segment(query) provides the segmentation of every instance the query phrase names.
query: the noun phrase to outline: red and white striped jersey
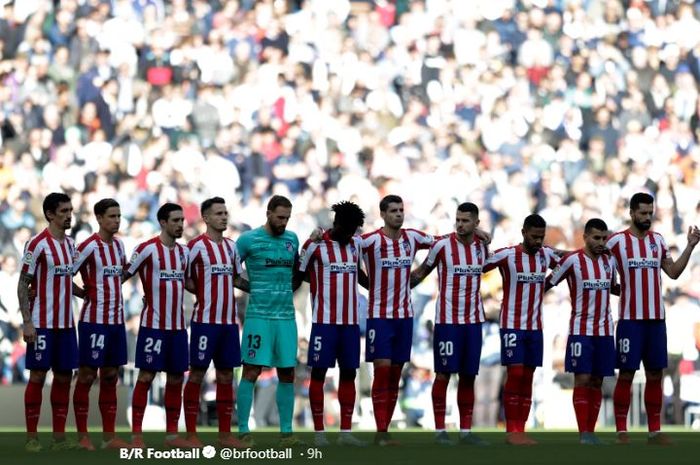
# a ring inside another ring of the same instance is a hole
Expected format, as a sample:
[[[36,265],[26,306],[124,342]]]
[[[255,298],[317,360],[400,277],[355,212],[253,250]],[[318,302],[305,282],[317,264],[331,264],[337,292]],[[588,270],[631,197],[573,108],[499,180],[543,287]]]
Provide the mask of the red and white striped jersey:
[[[196,301],[191,321],[198,323],[221,324],[236,324],[236,302],[234,292],[234,278],[242,274],[243,272],[235,242],[231,239],[225,238],[218,244],[210,239],[205,233],[188,242],[189,256],[189,276],[194,280],[196,288]]]
[[[595,260],[586,255],[583,248],[565,256],[557,267],[547,278],[551,285],[555,286],[565,279],[569,288],[572,305],[572,311],[570,321],[570,335],[599,336],[613,336],[613,322],[610,311],[610,291],[616,280],[614,256],[602,255]]]
[[[558,264],[559,259],[551,248],[544,246],[532,255],[525,252],[524,247],[520,244],[496,250],[492,256],[488,258],[484,267],[484,273],[498,267],[503,279],[503,298],[501,306],[500,325],[502,329],[541,330],[542,325],[541,313],[546,273],[548,268],[553,268]]]
[[[80,272],[86,293],[80,318],[82,322],[102,324],[120,324],[124,323],[121,284],[122,273],[127,264],[124,246],[120,239],[116,238],[110,243],[104,242],[96,232],[79,245],[73,269],[74,274]]]
[[[320,242],[315,242],[308,240],[302,247],[299,269],[302,273],[308,271],[310,278],[313,323],[347,325],[358,324],[358,279],[361,245],[361,238],[357,236],[353,237],[347,245],[343,246],[338,242],[331,239],[330,235],[327,231]]]
[[[75,254],[75,246],[73,240],[67,235],[62,242],[53,237],[47,228],[32,238],[25,244],[23,260],[21,271],[33,277],[31,286],[35,293],[30,303],[30,309],[33,323],[36,328],[72,328],[74,324],[72,312],[72,292],[73,258]]]
[[[650,231],[641,239],[633,235],[628,229],[614,234],[608,239],[607,246],[615,258],[620,280],[621,289],[619,318],[632,320],[649,319],[665,319],[665,313],[661,282],[661,262],[668,257],[668,249],[662,236],[655,232]]]
[[[168,248],[161,241],[158,236],[138,245],[133,254],[127,270],[129,276],[138,272],[144,289],[145,297],[145,304],[141,314],[141,326],[157,329],[170,330],[176,330],[185,329],[183,305],[185,278],[187,268],[188,252],[186,247],[178,243],[172,248]]]
[[[410,295],[410,270],[417,250],[429,248],[435,240],[432,236],[413,229],[401,229],[400,239],[394,240],[386,236],[381,228],[373,232],[362,235],[362,246],[363,256],[369,280],[369,318],[384,318],[388,319],[413,317],[413,310]]]
[[[438,271],[439,291],[436,307],[435,324],[467,324],[480,323],[485,320],[480,291],[482,268],[488,256],[486,245],[476,237],[468,246],[457,240],[457,234],[453,233],[438,240],[431,248],[426,261],[426,265],[431,267],[437,264]]]

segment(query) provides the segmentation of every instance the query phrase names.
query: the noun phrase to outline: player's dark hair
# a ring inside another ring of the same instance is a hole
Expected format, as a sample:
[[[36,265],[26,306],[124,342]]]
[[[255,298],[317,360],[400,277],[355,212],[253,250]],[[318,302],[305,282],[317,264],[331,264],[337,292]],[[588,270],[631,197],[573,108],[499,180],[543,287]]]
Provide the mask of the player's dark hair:
[[[633,195],[630,200],[630,209],[635,211],[639,208],[640,204],[654,204],[654,197],[647,193],[642,192],[638,192]]]
[[[277,207],[292,208],[292,204],[290,200],[284,196],[278,195],[273,195],[270,199],[267,205],[267,211],[274,211]]]
[[[466,213],[471,213],[474,217],[478,217],[479,213],[479,209],[474,203],[468,202],[464,202],[457,207],[457,211],[459,212]]]
[[[587,221],[584,228],[584,233],[588,234],[592,232],[593,229],[605,232],[608,231],[608,227],[606,223],[602,219],[598,218],[592,218]]]
[[[523,225],[523,229],[528,230],[534,228],[546,228],[546,222],[543,217],[537,214],[531,214],[524,219]]]
[[[390,194],[381,199],[379,206],[380,210],[380,212],[386,212],[388,209],[390,203],[403,203],[403,201],[401,197],[397,195]]]
[[[44,216],[47,221],[50,221],[47,214],[50,213],[55,213],[57,209],[61,203],[70,203],[71,201],[70,197],[64,193],[50,193],[44,198],[42,206]]]
[[[183,209],[180,205],[172,203],[164,203],[159,209],[157,213],[157,219],[159,222],[164,221],[168,221],[171,212],[178,211],[183,211]]]
[[[102,199],[95,204],[93,209],[95,216],[103,216],[109,208],[116,207],[120,207],[119,203],[115,200],[111,198]]]
[[[219,197],[214,197],[212,198],[206,199],[206,200],[202,202],[200,208],[200,212],[202,216],[215,204],[224,204],[225,206],[225,201],[223,198]]]
[[[365,215],[362,209],[355,203],[348,201],[342,201],[335,204],[330,208],[335,213],[333,225],[347,231],[355,231],[364,224]]]

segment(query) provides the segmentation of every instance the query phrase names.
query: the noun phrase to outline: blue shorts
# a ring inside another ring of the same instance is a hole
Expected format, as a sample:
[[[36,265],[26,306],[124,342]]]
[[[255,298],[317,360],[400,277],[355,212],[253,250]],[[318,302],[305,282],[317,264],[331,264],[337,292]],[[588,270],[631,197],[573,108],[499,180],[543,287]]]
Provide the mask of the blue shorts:
[[[570,335],[568,338],[566,351],[565,366],[565,371],[577,374],[590,374],[600,376],[613,376],[615,367],[615,345],[613,336],[598,336]]]
[[[213,359],[216,369],[230,369],[241,365],[241,356],[240,347],[239,328],[237,324],[213,324],[192,322],[190,329],[190,366],[204,369],[208,368]]]
[[[184,373],[188,368],[188,343],[186,330],[165,330],[143,327],[140,327],[137,341],[135,365],[137,368],[155,372],[160,371],[164,371],[168,373]]]
[[[667,338],[665,320],[620,320],[617,325],[616,341],[617,345],[617,367],[623,370],[638,370],[642,361],[646,370],[659,370],[667,367]]]
[[[37,337],[34,343],[27,344],[26,355],[26,369],[33,370],[47,371],[50,369],[61,372],[70,371],[78,367],[78,345],[76,335],[75,328],[64,328],[58,329],[40,328],[36,328]]]
[[[389,359],[395,364],[404,363],[409,361],[411,352],[413,327],[413,318],[387,319],[374,318],[367,320],[366,345],[366,361],[370,362],[376,359]]]
[[[475,324],[436,324],[434,330],[433,350],[434,354],[434,371],[441,373],[459,373],[467,375],[478,375],[482,343],[482,323]]]
[[[79,335],[79,360],[80,366],[85,366],[97,368],[102,367],[117,367],[127,364],[127,356],[126,333],[124,324],[98,324],[94,323],[80,322],[78,331]]]
[[[314,323],[312,326],[309,344],[307,365],[311,367],[324,368],[330,368],[335,367],[337,359],[338,364],[341,369],[355,369],[359,368],[360,355],[360,334],[359,325],[350,325],[320,324]]]
[[[505,366],[522,364],[531,367],[537,367],[542,366],[543,358],[543,334],[541,330],[500,329],[501,341],[501,364]]]

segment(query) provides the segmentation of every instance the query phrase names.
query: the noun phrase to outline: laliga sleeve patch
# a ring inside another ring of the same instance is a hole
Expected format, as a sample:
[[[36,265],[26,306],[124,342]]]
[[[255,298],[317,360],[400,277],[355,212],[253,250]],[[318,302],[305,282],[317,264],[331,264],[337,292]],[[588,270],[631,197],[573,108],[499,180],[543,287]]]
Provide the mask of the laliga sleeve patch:
[[[23,264],[30,266],[32,266],[34,262],[34,257],[32,252],[26,252],[22,260]]]

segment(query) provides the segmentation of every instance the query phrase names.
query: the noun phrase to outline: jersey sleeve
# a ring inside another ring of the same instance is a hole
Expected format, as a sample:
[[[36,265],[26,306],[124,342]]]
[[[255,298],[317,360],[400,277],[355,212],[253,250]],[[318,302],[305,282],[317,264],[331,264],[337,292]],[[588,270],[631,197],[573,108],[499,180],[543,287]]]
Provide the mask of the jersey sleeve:
[[[201,250],[192,240],[188,245],[189,250],[187,264],[186,272],[186,276],[194,278],[196,277],[196,262],[199,257],[200,259]]]
[[[485,273],[490,271],[504,264],[507,260],[510,252],[510,248],[505,247],[497,250],[490,256],[486,260],[482,271]]]
[[[431,247],[426,258],[425,263],[428,267],[433,267],[437,261],[441,251],[443,250],[445,245],[444,241],[441,240],[434,243]]]
[[[413,238],[416,244],[417,250],[428,249],[435,243],[435,239],[432,235],[416,230],[411,229],[407,231]]]
[[[308,239],[303,246],[300,255],[299,268],[298,266],[299,271],[303,272],[307,271],[308,267],[309,267],[316,250],[318,249],[318,244]]]
[[[556,286],[568,276],[572,269],[573,264],[575,255],[571,254],[563,259],[553,270],[547,278],[547,282],[549,282],[552,286]]]
[[[143,265],[146,260],[151,254],[151,248],[146,245],[148,244],[140,244],[133,253],[127,268],[127,273],[131,275],[135,274]]]
[[[30,241],[25,244],[24,252],[22,260],[22,265],[21,272],[29,275],[34,276],[36,271],[37,261],[41,254],[41,247],[39,246],[40,242],[38,241]]]
[[[75,256],[73,260],[73,275],[76,275],[86,264],[88,259],[94,252],[93,242],[88,243],[87,241],[79,245],[79,247],[77,248]]]
[[[237,246],[237,249],[241,262],[245,262],[246,258],[248,257],[250,244],[250,232],[246,232],[241,235],[236,242]]]
[[[233,267],[234,265],[236,275],[240,275],[244,272],[241,262],[240,255],[238,251],[237,242],[230,240],[229,244],[233,253]]]
[[[656,236],[658,240],[658,244],[660,249],[660,260],[664,260],[668,258],[669,258],[669,252],[668,247],[663,237],[659,234],[656,235]]]
[[[553,269],[555,269],[559,264],[561,260],[559,256],[555,253],[553,249],[546,247],[545,250],[547,254],[548,266],[548,268]]]

